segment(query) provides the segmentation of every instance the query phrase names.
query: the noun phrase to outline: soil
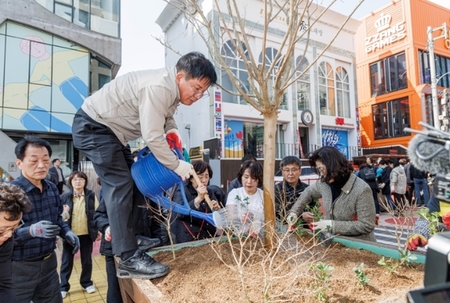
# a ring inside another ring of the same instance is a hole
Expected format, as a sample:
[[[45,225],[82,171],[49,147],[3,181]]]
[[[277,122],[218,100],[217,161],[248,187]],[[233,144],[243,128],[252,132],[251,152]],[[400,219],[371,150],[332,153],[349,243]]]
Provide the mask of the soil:
[[[155,259],[170,266],[172,271],[166,276],[152,281],[171,303],[258,302],[320,302],[318,295],[321,289],[327,296],[326,302],[406,302],[406,293],[410,290],[423,287],[424,265],[415,263],[397,268],[394,273],[389,274],[385,267],[378,264],[381,256],[368,251],[349,248],[337,243],[327,247],[318,244],[314,237],[304,236],[300,238],[290,236],[276,253],[270,254],[257,240],[251,240],[244,243],[234,242],[214,242],[196,247],[188,247],[172,252],[161,252],[155,255]],[[331,276],[327,282],[321,284],[315,275],[321,272],[314,269],[319,262],[334,268],[328,272]],[[363,271],[370,280],[367,286],[361,286],[353,270],[364,263]],[[243,266],[236,266],[239,262]]]

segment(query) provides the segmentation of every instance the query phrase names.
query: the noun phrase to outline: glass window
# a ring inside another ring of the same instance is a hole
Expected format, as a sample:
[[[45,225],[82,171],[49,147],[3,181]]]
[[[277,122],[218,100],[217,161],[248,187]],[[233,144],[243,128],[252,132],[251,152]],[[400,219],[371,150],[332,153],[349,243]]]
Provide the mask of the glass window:
[[[300,74],[308,68],[309,64],[308,60],[302,56],[298,56],[297,59],[296,66],[297,68],[296,77],[300,77],[299,78],[296,83],[296,92],[297,98],[298,110],[302,111],[310,108],[309,103],[310,105],[310,98],[311,94],[310,87],[310,70],[306,71],[301,77]]]
[[[319,90],[320,112],[323,116],[324,115],[336,116],[335,91],[334,93],[335,87],[334,74],[330,64],[326,62],[320,62],[318,71],[319,85]]]
[[[337,116],[351,118],[350,105],[350,89],[348,75],[347,71],[341,67],[336,68],[336,90],[337,112]]]
[[[374,136],[375,140],[382,139],[406,136],[411,135],[403,130],[406,127],[410,127],[409,102],[408,98],[406,97],[401,99],[391,101],[383,103],[376,104],[372,106],[374,130]]]
[[[274,94],[278,69],[284,57],[282,56],[277,57],[278,53],[278,50],[274,48],[266,48],[265,57],[264,62],[265,60],[265,65],[266,71],[269,71],[271,66],[275,66],[271,71],[270,77],[268,83],[268,93],[272,103],[273,103]],[[279,107],[281,109],[287,109],[287,94],[286,91],[283,95],[282,100]],[[259,61],[262,65],[263,60],[262,55],[264,53],[260,53]]]
[[[406,88],[407,88],[407,79],[406,64],[405,53],[401,53],[396,55],[383,59],[370,65],[371,87],[371,93],[372,97]]]
[[[233,79],[237,78],[239,80],[241,88],[248,93],[252,92],[251,91],[248,78],[248,72],[246,68],[245,64],[243,60],[235,46],[236,40],[232,41],[228,40],[223,46],[221,50],[221,54],[230,70],[233,75]],[[231,78],[226,72],[222,70],[221,75],[221,83],[224,88],[232,92],[238,92]],[[225,102],[240,104],[247,104],[243,97],[228,93],[224,89],[222,99]],[[244,52],[245,56],[247,56],[247,47],[242,43],[242,49]]]
[[[116,37],[119,37],[120,31],[119,27],[120,15],[120,0],[55,0],[36,0],[39,4],[61,17],[82,27],[88,28],[94,31],[104,34]]]

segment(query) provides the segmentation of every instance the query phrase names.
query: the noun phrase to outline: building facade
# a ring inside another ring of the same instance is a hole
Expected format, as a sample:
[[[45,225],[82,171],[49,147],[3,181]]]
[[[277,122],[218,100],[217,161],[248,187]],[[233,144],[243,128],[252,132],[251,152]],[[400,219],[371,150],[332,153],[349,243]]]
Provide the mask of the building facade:
[[[347,17],[332,11],[327,11],[322,18],[315,20],[325,8],[315,5],[311,19],[305,21],[300,31],[309,31],[309,39],[302,39],[296,44],[293,65],[298,66],[297,75],[309,67],[309,71],[288,88],[283,98],[279,113],[276,138],[277,158],[281,158],[287,155],[297,155],[304,158],[306,154],[323,145],[331,145],[340,149],[349,159],[358,152],[359,138],[359,125],[356,95],[355,58],[353,40],[360,21],[350,19],[334,42],[315,63],[313,63],[333,38]],[[176,118],[177,123],[187,147],[203,146],[204,141],[219,137],[221,149],[219,153],[222,158],[240,158],[246,153],[250,153],[259,158],[264,158],[263,128],[263,118],[259,112],[244,101],[242,97],[230,94],[218,88],[211,88],[208,94],[190,107],[180,106]],[[286,20],[281,17],[276,19],[268,30],[267,38],[268,42],[263,46],[264,2],[256,0],[239,1],[240,10],[246,14],[241,17],[245,20],[248,45],[247,50],[253,50],[252,55],[271,64],[279,51],[286,28]],[[211,57],[204,42],[196,29],[179,10],[168,4],[157,20],[165,35],[165,40],[170,47],[182,54],[192,51],[199,51]],[[224,60],[228,62],[232,71],[244,85],[248,85],[248,71],[230,39],[221,38],[218,47]],[[226,13],[225,0],[219,3],[221,7],[215,7],[215,1],[205,0],[202,4],[203,11],[213,25],[213,31],[220,37],[224,37],[223,32],[224,26],[219,17],[220,10],[225,19],[230,18]],[[226,89],[236,91],[228,75],[217,67],[219,84]],[[166,65],[174,65],[180,56],[166,48]],[[266,47],[266,58],[262,58],[262,47]]]
[[[363,20],[356,36],[356,58],[358,89],[359,108],[361,127],[361,138],[362,146],[366,148],[383,149],[396,153],[403,151],[408,145],[412,135],[404,130],[405,127],[420,129],[419,120],[432,125],[436,124],[433,117],[436,110],[439,117],[438,124],[444,128],[448,125],[447,98],[444,94],[444,89],[450,87],[450,38],[447,31],[442,31],[444,23],[450,26],[450,10],[426,0],[398,0],[374,12]],[[431,80],[429,48],[429,42],[427,36],[427,29],[430,25],[435,30],[433,34],[436,72],[439,106],[433,106],[431,88]]]
[[[79,157],[72,144],[71,127],[74,113],[80,108],[85,98],[108,82],[116,75],[121,63],[120,14],[120,0],[16,0],[12,1],[0,0],[0,130],[16,142],[27,133],[33,133],[49,141],[52,145],[54,158],[60,158],[65,164],[68,171],[72,170],[74,163],[78,163]]]

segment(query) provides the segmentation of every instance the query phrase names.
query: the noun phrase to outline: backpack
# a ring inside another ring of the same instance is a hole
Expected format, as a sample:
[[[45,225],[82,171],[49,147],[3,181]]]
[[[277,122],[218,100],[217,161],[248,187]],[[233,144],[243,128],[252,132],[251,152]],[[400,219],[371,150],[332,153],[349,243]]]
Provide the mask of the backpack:
[[[376,179],[376,174],[374,169],[373,167],[371,168],[366,168],[364,172],[364,179],[367,181],[375,181]]]

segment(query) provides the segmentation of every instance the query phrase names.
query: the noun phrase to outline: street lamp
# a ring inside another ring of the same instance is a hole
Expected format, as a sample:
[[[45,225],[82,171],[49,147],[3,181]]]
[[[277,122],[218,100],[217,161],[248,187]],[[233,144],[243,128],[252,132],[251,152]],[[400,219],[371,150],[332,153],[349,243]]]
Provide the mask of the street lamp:
[[[430,73],[431,79],[431,85],[432,103],[433,113],[434,127],[440,130],[439,115],[439,108],[437,96],[437,84],[435,63],[434,46],[434,40],[441,39],[439,38],[444,38],[447,43],[448,37],[448,29],[445,22],[441,26],[433,29],[431,26],[427,26],[427,31],[428,45],[429,55]],[[438,30],[442,31],[441,35],[437,36],[438,37],[433,37],[433,32]],[[445,74],[438,79],[440,80]]]

